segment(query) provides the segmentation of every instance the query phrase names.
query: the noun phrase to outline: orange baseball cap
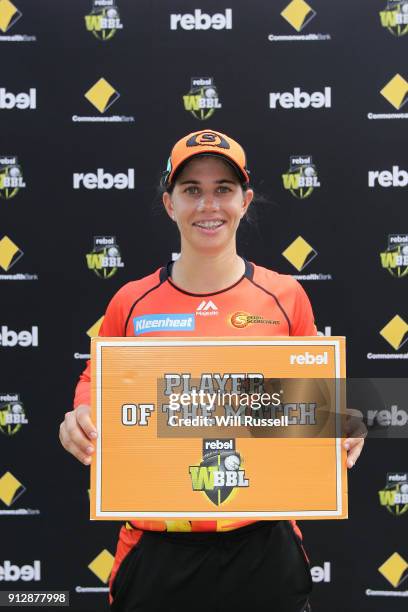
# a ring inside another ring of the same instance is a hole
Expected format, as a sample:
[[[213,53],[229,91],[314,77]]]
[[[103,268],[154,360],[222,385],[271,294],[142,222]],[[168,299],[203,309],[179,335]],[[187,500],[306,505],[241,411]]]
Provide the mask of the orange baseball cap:
[[[233,166],[243,183],[249,183],[249,171],[246,166],[246,156],[242,147],[234,140],[225,134],[211,130],[200,130],[202,131],[193,132],[182,138],[174,145],[169,158],[166,171],[163,174],[162,184],[167,187],[172,184],[175,174],[187,160],[194,156],[204,154],[208,155],[221,156]]]

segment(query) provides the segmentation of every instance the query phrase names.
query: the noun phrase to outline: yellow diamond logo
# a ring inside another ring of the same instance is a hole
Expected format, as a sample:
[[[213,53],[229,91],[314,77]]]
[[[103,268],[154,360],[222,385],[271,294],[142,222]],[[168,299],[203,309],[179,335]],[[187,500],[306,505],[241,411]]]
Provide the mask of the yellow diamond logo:
[[[5,33],[15,24],[22,15],[22,13],[14,6],[10,0],[0,0],[0,30]]]
[[[10,472],[6,472],[0,479],[0,499],[6,506],[11,506],[16,500],[26,489]]]
[[[317,253],[310,244],[309,244],[299,235],[283,252],[282,254],[299,272],[305,268],[317,255]]]
[[[304,0],[292,0],[281,13],[281,16],[295,29],[299,32],[315,17],[316,13]]]
[[[395,350],[399,350],[408,339],[408,324],[399,315],[395,315],[383,328],[379,333]]]
[[[105,548],[88,566],[88,567],[103,583],[107,584],[109,579],[110,574],[112,570],[114,559],[113,555]]]
[[[408,577],[408,564],[404,558],[397,553],[393,553],[378,569],[378,570],[388,581],[394,588],[400,586],[403,581]]]
[[[88,329],[86,333],[90,338],[98,336],[100,328],[102,324],[104,317],[105,316],[102,316]]]
[[[121,95],[103,78],[101,78],[85,93],[85,97],[100,113],[104,113]]]
[[[19,248],[8,236],[4,236],[0,241],[0,266],[3,270],[7,271],[23,256],[23,252]]]
[[[383,88],[380,92],[393,107],[398,110],[407,102],[408,98],[408,83],[400,74],[396,74]]]

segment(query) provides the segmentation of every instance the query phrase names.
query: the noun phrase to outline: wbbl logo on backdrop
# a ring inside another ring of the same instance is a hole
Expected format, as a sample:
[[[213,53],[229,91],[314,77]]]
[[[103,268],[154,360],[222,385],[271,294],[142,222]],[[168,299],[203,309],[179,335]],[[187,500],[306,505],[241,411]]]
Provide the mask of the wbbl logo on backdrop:
[[[402,278],[408,274],[408,234],[392,234],[388,236],[388,245],[386,250],[380,253],[381,263],[382,268],[386,269],[393,277]]]
[[[114,236],[95,236],[93,250],[85,256],[86,258],[88,269],[93,270],[98,277],[104,279],[108,279],[115,275],[118,269],[124,267],[119,247]]]
[[[388,0],[388,1],[385,7],[379,14],[382,27],[388,30],[392,34],[397,37],[403,36],[408,33],[408,2],[400,0]]]
[[[197,119],[203,120],[208,119],[213,115],[216,109],[222,108],[218,95],[218,92],[212,77],[196,77],[191,79],[191,84],[189,92],[183,96],[184,109],[189,112]]]
[[[14,155],[0,155],[0,198],[6,199],[10,199],[16,196],[20,189],[23,189],[27,186],[24,180],[22,168],[18,161],[17,157]]]
[[[98,40],[107,41],[113,38],[117,31],[123,29],[123,25],[120,18],[119,10],[114,0],[93,0],[91,12],[85,16],[85,21],[86,29],[92,33]]]
[[[199,465],[193,465],[189,467],[189,471],[192,483],[192,487],[194,491],[200,491],[204,492],[212,503],[218,506],[225,502],[236,489],[249,487],[249,480],[245,477],[245,473],[242,467],[242,458],[235,448],[235,439],[216,439],[212,440],[208,439],[203,439],[203,459]]]
[[[399,473],[387,473],[385,488],[378,492],[380,504],[387,509],[389,513],[395,516],[400,516],[404,514],[408,511],[408,473],[397,472]]]
[[[0,395],[0,432],[8,436],[12,436],[21,430],[22,426],[28,424],[28,422],[23,404],[20,399],[20,395],[17,393],[4,393]]]
[[[283,185],[285,190],[289,190],[292,195],[299,199],[304,199],[308,197],[313,193],[314,189],[320,187],[320,183],[316,167],[313,163],[312,157],[311,155],[303,156],[298,155],[296,156],[290,156],[290,165],[287,173],[282,175]]]

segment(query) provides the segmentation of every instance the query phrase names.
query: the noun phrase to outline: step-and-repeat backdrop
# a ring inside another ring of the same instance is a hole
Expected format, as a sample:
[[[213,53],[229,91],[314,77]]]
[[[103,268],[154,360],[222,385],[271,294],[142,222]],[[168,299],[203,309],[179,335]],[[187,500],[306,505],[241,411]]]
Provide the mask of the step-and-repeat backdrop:
[[[320,334],[348,337],[348,374],[355,377],[404,377],[408,354],[408,229],[407,206],[408,168],[406,145],[408,122],[408,1],[376,0],[368,2],[308,0],[224,0],[76,0],[72,2],[0,0],[0,286],[1,290],[0,481],[0,590],[69,589],[73,610],[103,610],[119,524],[89,522],[88,471],[60,448],[57,433],[65,412],[71,409],[74,387],[89,351],[89,337],[96,333],[110,296],[125,282],[146,275],[171,259],[180,250],[176,230],[161,210],[158,183],[172,144],[183,134],[206,127],[224,131],[245,145],[257,198],[255,222],[245,222],[240,235],[240,253],[259,264],[292,275],[302,283],[312,301]],[[404,610],[408,585],[408,465],[404,439],[372,439],[350,475],[350,519],[342,522],[304,522],[302,526],[315,584],[313,603],[315,610]],[[386,424],[404,427],[408,420],[407,404],[396,400],[371,411],[370,417],[379,430]]]

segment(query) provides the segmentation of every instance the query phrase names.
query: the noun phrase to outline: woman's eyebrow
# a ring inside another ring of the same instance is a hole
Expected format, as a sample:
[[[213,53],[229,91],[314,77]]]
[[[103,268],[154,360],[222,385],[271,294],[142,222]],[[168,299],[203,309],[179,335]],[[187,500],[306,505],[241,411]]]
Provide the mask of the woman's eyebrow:
[[[183,181],[179,181],[179,184],[183,185],[186,184],[192,184],[199,185],[201,181],[196,180],[192,179],[187,179]],[[214,181],[217,184],[225,183],[236,184],[236,181],[230,179],[224,178],[226,179],[218,179]]]

